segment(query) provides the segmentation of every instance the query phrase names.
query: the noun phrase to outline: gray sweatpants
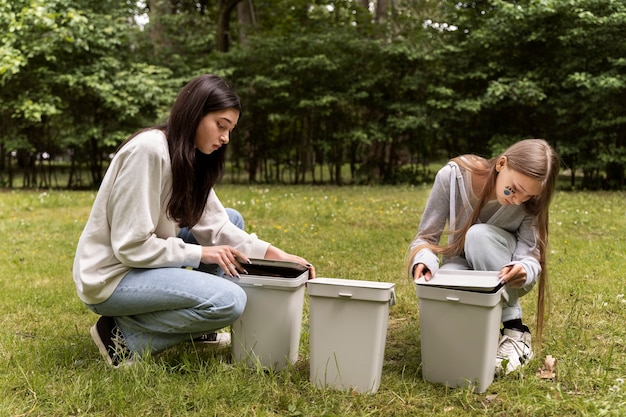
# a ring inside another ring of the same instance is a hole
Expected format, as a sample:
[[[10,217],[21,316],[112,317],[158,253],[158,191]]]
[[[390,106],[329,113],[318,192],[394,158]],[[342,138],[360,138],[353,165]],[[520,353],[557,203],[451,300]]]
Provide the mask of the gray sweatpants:
[[[458,256],[446,259],[441,267],[443,269],[492,271],[500,271],[503,267],[511,262],[513,253],[516,247],[516,239],[514,235],[500,228],[486,224],[475,224],[467,231],[465,243],[464,257]],[[522,309],[518,299],[529,291],[519,288],[512,288],[507,285],[505,287],[509,297],[502,310],[502,322],[522,318]]]

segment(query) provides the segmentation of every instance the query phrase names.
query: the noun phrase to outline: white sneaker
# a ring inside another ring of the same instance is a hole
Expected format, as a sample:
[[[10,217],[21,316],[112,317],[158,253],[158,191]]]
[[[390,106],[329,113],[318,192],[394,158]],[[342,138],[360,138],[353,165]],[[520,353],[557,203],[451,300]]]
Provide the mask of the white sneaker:
[[[504,329],[499,341],[497,353],[496,364],[495,371],[496,375],[509,374],[527,363],[533,356],[531,345],[531,334],[527,332],[510,329]]]
[[[218,348],[230,346],[231,342],[231,336],[229,332],[220,332],[218,333],[214,332],[212,333],[208,333],[193,339],[193,344],[206,345],[213,347]]]

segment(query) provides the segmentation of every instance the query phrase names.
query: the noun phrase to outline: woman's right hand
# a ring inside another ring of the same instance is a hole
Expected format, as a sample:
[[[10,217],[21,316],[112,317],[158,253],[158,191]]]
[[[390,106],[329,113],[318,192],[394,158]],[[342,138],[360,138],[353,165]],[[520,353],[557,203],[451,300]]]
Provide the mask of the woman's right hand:
[[[309,279],[314,279],[316,276],[315,267],[305,259],[299,256],[288,253],[272,245],[270,245],[267,250],[265,255],[265,259],[271,259],[287,261],[294,262],[302,265],[309,269]]]
[[[225,271],[226,275],[231,277],[235,276],[239,277],[239,273],[245,273],[245,269],[238,260],[245,262],[250,262],[247,256],[238,250],[230,246],[223,245],[221,246],[203,246],[202,251],[201,262],[207,264],[216,264]]]
[[[422,263],[417,263],[419,264],[416,264],[413,270],[413,279],[415,283],[420,277],[424,276],[425,280],[428,281],[432,278],[432,274],[430,270]]]

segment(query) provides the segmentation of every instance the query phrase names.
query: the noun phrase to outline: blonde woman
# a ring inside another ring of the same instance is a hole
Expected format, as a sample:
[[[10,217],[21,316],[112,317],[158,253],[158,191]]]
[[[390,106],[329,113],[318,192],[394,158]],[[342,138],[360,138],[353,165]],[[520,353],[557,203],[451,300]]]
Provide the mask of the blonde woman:
[[[516,143],[496,158],[486,159],[473,155],[465,155],[453,159],[438,172],[416,235],[411,243],[408,264],[411,277],[416,280],[423,276],[427,281],[440,269],[466,269],[490,271],[500,271],[500,280],[505,283],[509,299],[502,311],[502,328],[496,360],[496,373],[508,373],[517,369],[533,357],[530,329],[522,322],[522,311],[518,298],[528,293],[538,281],[537,337],[540,344],[543,330],[544,300],[547,280],[546,257],[549,206],[554,192],[560,166],[557,154],[546,141],[539,139],[527,139]],[[440,239],[448,223],[448,244],[440,245]]]

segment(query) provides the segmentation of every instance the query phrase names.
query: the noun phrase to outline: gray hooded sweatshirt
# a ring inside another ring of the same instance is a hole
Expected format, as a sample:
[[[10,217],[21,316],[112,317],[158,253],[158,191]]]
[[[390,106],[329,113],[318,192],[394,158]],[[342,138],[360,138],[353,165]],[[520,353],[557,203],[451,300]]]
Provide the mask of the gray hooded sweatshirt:
[[[472,216],[473,206],[479,202],[472,189],[471,173],[454,162],[450,161],[437,174],[423,214],[420,223],[418,231],[411,244],[411,249],[424,244],[438,244],[447,222],[450,230],[462,227]],[[521,264],[524,268],[527,274],[526,284],[521,288],[527,292],[533,287],[541,271],[541,267],[538,260],[538,250],[536,244],[536,229],[534,225],[534,217],[526,213],[522,206],[513,205],[503,206],[494,200],[487,203],[481,212],[478,222],[492,225],[512,233],[516,238],[517,244],[512,256],[511,262],[506,265]],[[417,253],[413,259],[412,268],[418,263],[422,263],[434,274],[438,271],[440,264],[439,257],[429,249],[423,249]],[[442,263],[452,260],[444,257]],[[448,240],[449,244],[454,236],[450,235]]]

